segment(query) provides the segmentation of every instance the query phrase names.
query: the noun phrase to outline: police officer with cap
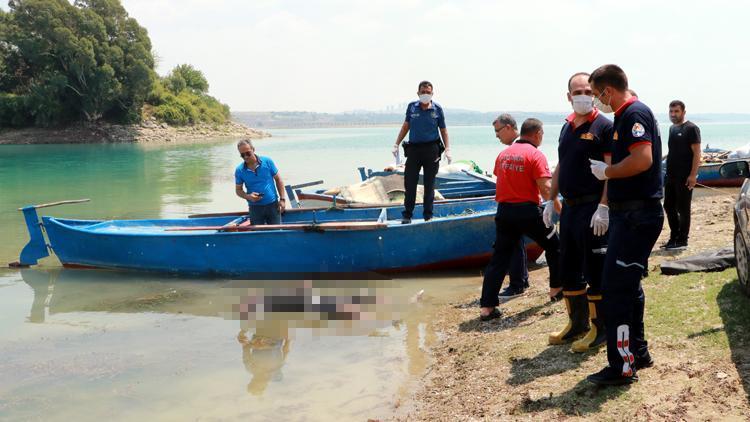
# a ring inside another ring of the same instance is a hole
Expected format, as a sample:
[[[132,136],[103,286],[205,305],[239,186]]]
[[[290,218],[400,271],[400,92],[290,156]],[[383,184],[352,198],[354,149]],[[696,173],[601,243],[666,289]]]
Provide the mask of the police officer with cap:
[[[406,158],[404,182],[405,188],[405,197],[402,224],[411,223],[416,200],[416,194],[420,170],[423,170],[424,197],[423,202],[423,217],[426,222],[433,217],[434,187],[439,167],[440,158],[443,150],[449,165],[452,161],[448,134],[445,122],[445,117],[442,107],[432,100],[433,86],[429,81],[421,81],[418,86],[418,92],[419,100],[410,103],[407,108],[404,122],[392,150],[394,157],[398,157],[399,146],[408,132],[409,140],[403,144]]]
[[[559,251],[559,241],[555,229],[546,228],[542,218],[542,209],[540,205],[540,196],[549,200],[551,176],[546,158],[538,148],[542,143],[544,131],[542,121],[530,117],[522,125],[519,139],[499,154],[496,160],[494,173],[497,177],[496,198],[498,206],[495,218],[496,230],[496,239],[492,257],[485,270],[480,305],[480,319],[484,321],[500,317],[498,293],[500,288],[500,282],[508,271],[513,253],[524,235],[529,237],[545,250],[550,273],[550,289],[560,288],[558,265]],[[508,130],[496,122],[495,127],[496,131]]]
[[[602,278],[603,302],[607,341],[608,366],[586,378],[596,385],[618,385],[629,384],[638,380],[637,370],[653,365],[645,339],[643,318],[645,297],[641,283],[650,253],[662,229],[664,216],[660,200],[663,196],[663,183],[661,171],[661,140],[658,124],[651,110],[628,91],[628,81],[625,73],[618,65],[608,64],[596,69],[589,78],[596,107],[607,113],[615,110],[611,164],[598,160],[591,160],[591,171],[600,180],[608,180],[609,224],[608,246]]]
[[[591,172],[589,158],[610,164],[611,148],[612,122],[593,107],[592,90],[588,81],[589,73],[579,72],[569,78],[567,98],[575,111],[567,117],[560,134],[558,148],[559,161],[552,176],[551,195],[555,199],[560,192],[564,198],[560,219],[560,269],[565,303],[569,318],[565,327],[560,331],[549,336],[549,344],[561,344],[570,342],[585,334],[583,338],[573,342],[572,351],[584,352],[605,344],[605,335],[601,302],[601,277],[606,249],[606,233],[609,223],[606,189],[606,181],[599,180]],[[555,211],[552,200],[546,204],[543,214],[544,221],[548,228],[553,226],[552,218]]]

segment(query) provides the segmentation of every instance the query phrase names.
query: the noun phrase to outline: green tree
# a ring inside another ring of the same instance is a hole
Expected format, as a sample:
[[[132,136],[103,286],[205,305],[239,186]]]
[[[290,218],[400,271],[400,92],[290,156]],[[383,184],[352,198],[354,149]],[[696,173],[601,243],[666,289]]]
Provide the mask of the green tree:
[[[77,0],[72,4],[65,0],[10,0],[9,5],[10,11],[0,16],[0,86],[0,91],[22,97],[25,111],[36,125],[46,126],[79,120],[96,121],[104,117],[116,121],[137,121],[146,96],[150,93],[155,79],[154,64],[150,40],[145,29],[129,16],[118,0]],[[7,105],[0,96],[0,110]]]

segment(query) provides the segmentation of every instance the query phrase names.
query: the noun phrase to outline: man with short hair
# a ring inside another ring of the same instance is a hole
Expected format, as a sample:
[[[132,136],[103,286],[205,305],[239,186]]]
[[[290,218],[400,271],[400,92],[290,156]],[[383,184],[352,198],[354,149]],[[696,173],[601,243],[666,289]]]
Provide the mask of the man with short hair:
[[[590,74],[580,71],[569,78],[567,97],[574,111],[566,119],[560,134],[558,146],[559,161],[552,175],[551,196],[556,199],[559,192],[564,197],[560,216],[560,269],[568,320],[566,325],[561,331],[551,334],[548,340],[549,344],[561,344],[570,342],[585,334],[583,338],[574,342],[571,349],[576,352],[585,352],[603,345],[606,341],[603,319],[604,314],[601,304],[601,277],[607,246],[606,234],[609,223],[606,186],[606,181],[599,180],[590,172],[590,159],[611,163],[612,123],[593,106],[592,90],[588,80]],[[552,202],[548,202],[543,213],[546,226],[552,227],[552,216],[556,211]]]
[[[670,128],[665,181],[664,206],[671,234],[669,240],[663,247],[668,250],[678,250],[687,248],[690,225],[691,211],[692,191],[697,182],[697,175],[701,159],[701,138],[699,126],[685,119],[685,105],[682,101],[674,100],[669,105],[669,117],[673,124]]]
[[[643,318],[645,299],[641,281],[648,264],[648,258],[663,226],[661,158],[661,140],[658,124],[651,110],[628,92],[628,81],[625,73],[618,65],[608,64],[596,69],[589,78],[595,105],[600,111],[615,113],[613,128],[611,166],[600,160],[590,160],[592,173],[600,180],[608,180],[607,191],[610,219],[608,245],[602,278],[603,305],[605,316],[608,366],[587,378],[590,382],[600,385],[618,385],[629,384],[638,380],[636,370],[653,365],[645,339]]]
[[[255,154],[255,149],[250,139],[243,139],[237,143],[238,152],[244,161],[235,168],[235,194],[248,202],[250,222],[254,225],[281,224],[281,215],[285,211],[286,199],[283,195],[284,185],[277,168],[273,161],[268,157],[262,157]]]
[[[418,86],[418,101],[410,102],[407,108],[405,119],[392,150],[394,156],[398,156],[399,146],[408,132],[409,140],[403,144],[404,153],[407,158],[404,177],[405,195],[402,225],[411,223],[416,200],[416,194],[420,170],[423,170],[423,184],[424,188],[423,207],[423,219],[428,222],[433,216],[434,189],[436,176],[438,172],[441,154],[445,150],[445,157],[449,164],[452,160],[449,139],[442,107],[432,100],[433,86],[429,81],[421,81]]]
[[[542,121],[531,118],[523,122],[519,139],[499,154],[496,160],[494,172],[497,177],[496,198],[498,206],[495,218],[496,228],[496,239],[492,257],[485,270],[480,307],[480,319],[484,321],[500,317],[498,294],[500,287],[499,283],[508,272],[512,255],[524,235],[530,237],[545,251],[550,273],[550,289],[559,288],[560,284],[558,267],[559,241],[554,228],[550,229],[544,226],[540,204],[540,196],[549,200],[550,188],[550,173],[546,158],[538,148],[542,144],[544,134]],[[496,133],[509,130],[496,121],[495,127]]]
[[[527,258],[525,245],[523,238],[519,243],[518,248],[514,250],[512,257],[508,275],[510,280],[509,286],[501,291],[499,295],[500,299],[509,299],[521,295],[529,287],[528,276]],[[496,136],[503,145],[510,146],[519,136],[516,120],[509,113],[503,113],[498,118],[493,121],[493,126]],[[499,283],[502,287],[503,280],[502,278]]]

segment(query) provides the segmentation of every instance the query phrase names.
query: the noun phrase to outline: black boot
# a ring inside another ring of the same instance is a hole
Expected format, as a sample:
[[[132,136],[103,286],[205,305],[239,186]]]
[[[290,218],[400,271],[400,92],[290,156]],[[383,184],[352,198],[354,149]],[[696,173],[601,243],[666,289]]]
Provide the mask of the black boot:
[[[589,312],[585,291],[576,291],[574,292],[564,291],[564,298],[569,318],[567,324],[563,330],[549,335],[549,344],[554,345],[567,343],[586,333],[589,329]]]

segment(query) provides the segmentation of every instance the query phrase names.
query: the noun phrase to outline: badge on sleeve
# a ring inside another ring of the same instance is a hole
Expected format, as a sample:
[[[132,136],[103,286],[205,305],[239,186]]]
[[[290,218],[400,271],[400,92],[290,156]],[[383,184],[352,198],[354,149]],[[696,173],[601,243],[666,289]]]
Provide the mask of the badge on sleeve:
[[[632,127],[631,131],[633,136],[637,138],[641,137],[645,134],[645,130],[643,126],[639,123],[636,122]]]

